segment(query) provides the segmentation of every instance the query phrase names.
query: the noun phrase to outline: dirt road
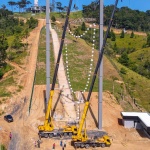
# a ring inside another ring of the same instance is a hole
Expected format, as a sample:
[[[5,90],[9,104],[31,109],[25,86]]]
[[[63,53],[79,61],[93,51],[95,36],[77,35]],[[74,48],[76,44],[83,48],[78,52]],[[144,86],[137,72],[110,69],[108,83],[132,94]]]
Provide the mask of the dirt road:
[[[35,118],[35,116],[29,115],[29,110],[28,112],[30,96],[32,91],[32,86],[34,77],[34,73],[36,68],[36,63],[38,51],[38,43],[41,29],[45,23],[45,20],[39,20],[39,23],[37,28],[36,28],[30,33],[29,42],[31,45],[29,50],[30,52],[29,56],[27,59],[27,63],[26,67],[24,71],[24,79],[23,77],[22,81],[24,84],[24,89],[18,94],[12,97],[10,101],[9,101],[7,105],[6,113],[10,113],[10,111],[14,118],[14,122],[9,124],[3,120],[2,116],[0,119],[0,124],[2,129],[4,129],[2,135],[6,137],[4,140],[5,143],[7,143],[9,139],[9,133],[11,130],[12,134],[12,138],[9,143],[8,148],[8,150],[27,150],[32,149],[34,140],[34,138],[37,138],[37,133],[34,131],[37,130],[37,127],[34,128],[34,124],[38,123]],[[17,67],[18,71],[22,71],[23,73],[23,69]],[[39,106],[40,108],[40,104],[36,104]],[[40,111],[38,115],[37,117],[39,117]],[[38,113],[38,108],[37,111]]]

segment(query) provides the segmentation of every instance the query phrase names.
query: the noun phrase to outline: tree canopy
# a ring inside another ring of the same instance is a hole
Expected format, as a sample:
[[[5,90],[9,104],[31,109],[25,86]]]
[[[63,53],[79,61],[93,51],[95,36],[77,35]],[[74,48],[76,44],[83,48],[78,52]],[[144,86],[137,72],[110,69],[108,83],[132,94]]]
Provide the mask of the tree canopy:
[[[120,7],[122,8],[117,8],[115,14],[112,26],[118,28],[122,28],[134,30],[139,31],[149,31],[150,29],[150,23],[149,25],[150,19],[150,10],[148,10],[145,12],[144,12],[137,10],[133,10],[127,7]],[[99,22],[99,0],[96,0],[87,6],[83,5],[83,16],[86,18],[96,18],[98,24]],[[104,25],[108,25],[109,20],[113,9],[114,7],[113,5],[109,5],[104,7]]]
[[[7,40],[4,35],[5,34],[1,35],[0,36],[0,67],[1,67],[5,60],[7,55],[6,52],[7,47],[8,49],[8,44]]]

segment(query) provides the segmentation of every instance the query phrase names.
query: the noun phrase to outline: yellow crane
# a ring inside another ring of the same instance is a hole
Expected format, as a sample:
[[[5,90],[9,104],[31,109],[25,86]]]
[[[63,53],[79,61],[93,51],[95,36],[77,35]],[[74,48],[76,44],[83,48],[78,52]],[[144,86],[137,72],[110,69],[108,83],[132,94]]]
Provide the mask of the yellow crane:
[[[69,5],[67,12],[66,20],[64,25],[64,29],[62,35],[59,51],[57,59],[57,62],[55,68],[53,79],[52,86],[50,91],[50,95],[48,103],[48,106],[46,111],[44,125],[39,125],[38,127],[39,133],[38,133],[40,138],[43,137],[47,138],[48,137],[53,138],[51,137],[58,136],[72,136],[72,134],[77,134],[77,127],[75,126],[66,126],[65,128],[61,129],[58,130],[54,129],[54,127],[51,115],[52,106],[52,102],[54,93],[54,91],[56,80],[57,75],[59,66],[60,59],[62,52],[63,45],[64,43],[65,35],[68,23],[70,11],[72,3],[72,0],[70,0]]]
[[[72,143],[71,141],[72,146],[76,147],[77,148],[79,147],[84,148],[82,147],[89,148],[90,146],[95,147],[100,147],[110,146],[111,144],[109,136],[105,135],[101,137],[97,137],[94,139],[92,139],[88,138],[88,136],[86,132],[86,127],[83,133],[82,130],[84,125],[87,114],[87,113],[89,106],[90,103],[89,102],[93,88],[96,78],[99,67],[101,64],[101,63],[103,56],[104,50],[106,43],[109,31],[112,24],[112,20],[114,16],[115,11],[118,3],[118,0],[116,0],[115,3],[113,11],[109,23],[105,37],[103,43],[101,50],[99,54],[99,57],[97,63],[92,80],[88,95],[87,100],[85,103],[85,104],[82,116],[80,121],[79,126],[77,133],[77,134],[72,136]]]

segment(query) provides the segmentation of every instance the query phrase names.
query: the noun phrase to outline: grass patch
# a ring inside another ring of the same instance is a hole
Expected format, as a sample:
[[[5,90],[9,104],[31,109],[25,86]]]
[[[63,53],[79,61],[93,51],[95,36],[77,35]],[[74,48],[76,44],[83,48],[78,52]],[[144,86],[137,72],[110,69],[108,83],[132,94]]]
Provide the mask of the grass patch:
[[[24,51],[10,50],[11,51],[7,52],[8,58],[9,60],[14,62],[18,64],[23,64],[22,60],[27,56],[27,51],[23,50]]]
[[[10,97],[11,95],[12,94],[5,89],[3,88],[5,87],[0,87],[0,97]]]
[[[141,49],[137,51],[130,54],[129,57],[132,61],[137,63],[140,64],[144,61],[148,60],[150,57],[150,48],[143,48],[145,49]]]
[[[42,85],[42,84],[46,84],[46,31],[44,26],[41,31],[39,45],[38,53],[37,64],[36,73],[35,84]],[[53,46],[51,42],[50,47],[51,50],[50,55],[50,68],[51,66],[50,73],[50,81],[52,84],[52,80],[54,72],[54,61]]]
[[[68,52],[68,61],[69,75],[71,84],[74,91],[78,91],[82,90],[83,91],[85,89],[87,80],[88,79],[88,75],[90,63],[91,55],[91,48],[84,40],[80,39],[79,38],[76,42],[75,40],[76,39],[69,34],[67,34],[67,38],[69,41],[67,48]],[[104,80],[103,87],[104,91],[110,91],[112,94],[113,90],[112,89],[113,81],[108,79],[104,76]],[[120,94],[121,88],[119,83],[114,83],[115,88],[114,92],[115,96],[119,98],[120,100]],[[93,90],[94,92],[98,92],[98,78],[96,78],[96,79]],[[95,60],[93,63],[92,71],[91,75],[93,75],[95,68],[97,62]],[[65,57],[66,51],[64,47],[63,52],[63,59],[65,63],[66,61],[66,55]],[[61,36],[61,32],[58,32],[59,37]],[[89,85],[86,90],[87,91],[89,91]],[[91,79],[89,84],[90,86],[91,81]],[[63,64],[67,65],[66,63]]]
[[[18,92],[20,92],[23,88],[23,86],[19,85],[17,91]]]
[[[39,18],[45,19],[46,14],[44,13],[36,13],[38,14],[29,13],[23,12],[25,13],[14,13],[14,16],[20,18],[18,17],[22,17],[28,19],[31,17],[33,17],[37,19],[41,19]]]
[[[14,85],[15,83],[15,82],[12,76],[8,78],[7,79],[0,82],[0,97],[7,97],[11,96],[11,92],[8,92],[6,88],[8,87],[6,86]]]
[[[116,98],[119,103],[120,103],[121,99],[122,101],[121,97],[123,89],[121,84],[114,81],[113,83],[113,80],[111,80],[104,78],[103,83],[104,81],[103,86],[103,90],[106,91],[110,91]],[[114,91],[113,89],[114,86]]]
[[[15,82],[12,76],[0,82],[0,87],[3,86],[9,86],[15,83]]]
[[[89,71],[90,65],[90,56],[91,51],[89,46],[85,45],[85,42],[83,40],[79,39],[78,41],[74,41],[74,38],[72,36],[68,35],[67,34],[67,38],[70,40],[72,40],[73,41],[69,43],[67,47],[68,53],[68,63],[69,75],[71,84],[74,91],[78,91],[80,90],[84,91],[85,90],[87,91],[89,88],[89,86],[86,87],[86,85],[88,78]],[[65,63],[66,61],[66,53],[64,48],[63,50],[63,59]],[[96,91],[97,85],[94,87],[94,91]],[[91,70],[92,72],[93,75],[93,70]],[[67,65],[66,62],[65,65]],[[89,82],[91,82],[90,79]]]
[[[38,14],[29,13],[23,12],[25,13],[14,13],[14,16],[17,17],[22,17],[27,19],[31,17],[33,17],[37,19],[45,19],[46,15],[46,13],[36,13]],[[69,18],[72,19],[82,18],[83,16],[82,15],[82,11],[76,11],[74,12],[70,12],[70,14]],[[52,16],[56,16],[55,17],[57,21],[57,18],[62,18],[63,15],[65,19],[66,13],[67,12],[59,12],[61,13],[57,12],[51,12],[50,15],[50,19]]]
[[[15,37],[13,36],[8,36],[7,39],[8,41],[8,45],[11,46],[13,41]]]
[[[11,96],[11,92],[8,92],[6,88],[8,87],[6,86],[14,85],[15,84],[12,74],[11,76],[1,81],[0,82],[0,97],[7,97]],[[6,64],[2,69],[2,71],[4,74],[11,70],[13,67],[9,66],[11,65]]]
[[[146,78],[129,69],[117,62],[118,61],[113,60],[113,61],[119,70],[122,68],[125,68],[126,72],[126,74],[122,74],[122,75],[124,82],[125,83],[128,90],[132,98],[134,98],[136,102],[137,103],[145,108],[145,109],[150,111],[149,100],[150,94],[149,89],[150,91],[150,80],[149,80]]]
[[[130,34],[125,34],[125,37],[124,38],[120,38],[120,37],[119,33],[118,36],[116,33],[116,41],[112,41],[109,39],[108,38],[109,43],[110,41],[113,47],[116,42],[117,48],[122,49],[130,49],[134,48],[136,50],[134,51],[139,50],[142,48],[143,44],[147,43],[146,42],[146,38],[147,39],[145,36],[137,35],[134,36],[134,38],[130,38]]]
[[[76,12],[72,12],[71,11],[70,16],[69,18],[74,19],[83,18],[82,11],[74,11]]]
[[[5,73],[13,69],[13,67],[8,64],[4,64],[3,68],[1,68],[2,72]]]
[[[13,69],[11,68],[14,68],[9,65],[5,63],[1,69],[0,67],[0,80],[2,78],[4,74],[11,70]]]
[[[0,146],[0,150],[6,150],[6,148],[3,144],[1,145]]]

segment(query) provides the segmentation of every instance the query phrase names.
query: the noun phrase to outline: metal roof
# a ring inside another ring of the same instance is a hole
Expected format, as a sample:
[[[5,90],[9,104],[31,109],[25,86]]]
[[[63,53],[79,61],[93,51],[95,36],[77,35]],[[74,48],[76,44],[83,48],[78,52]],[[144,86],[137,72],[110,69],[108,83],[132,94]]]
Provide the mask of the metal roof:
[[[137,117],[148,127],[150,127],[150,113],[142,112],[121,112],[121,115],[124,117]]]

